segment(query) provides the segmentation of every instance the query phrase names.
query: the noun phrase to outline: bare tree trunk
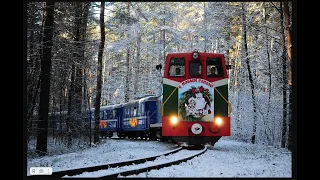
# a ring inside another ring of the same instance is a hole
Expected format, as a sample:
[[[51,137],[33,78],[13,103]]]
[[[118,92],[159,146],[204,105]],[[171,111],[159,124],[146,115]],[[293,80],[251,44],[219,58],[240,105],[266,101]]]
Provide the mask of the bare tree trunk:
[[[256,100],[255,96],[254,89],[253,77],[252,77],[250,64],[248,52],[247,41],[247,37],[246,22],[246,10],[244,6],[245,6],[243,1],[242,4],[242,8],[243,12],[242,16],[243,24],[243,39],[245,54],[246,58],[246,62],[248,71],[249,79],[251,85],[252,97],[253,107],[254,115],[253,113],[254,118],[253,129],[251,140],[251,144],[252,142],[254,145],[256,138],[256,126],[257,121],[256,104]]]
[[[74,91],[75,87],[74,83],[75,79],[75,64],[76,63],[72,62],[71,75],[71,79],[70,88],[68,88],[68,109],[66,122],[67,130],[67,146],[70,147],[71,147],[72,143],[72,125],[74,122],[74,101],[73,95],[74,97]]]
[[[162,36],[163,50],[163,54],[162,61],[158,64],[163,64],[163,68],[165,66],[166,52],[166,31],[164,27]],[[163,84],[162,82],[161,69],[159,71],[160,74],[155,78],[159,79],[157,80],[158,84],[158,88],[156,89],[159,89],[158,93],[154,92],[153,93],[157,95],[161,95],[163,92],[162,88],[163,88],[162,84]],[[163,10],[164,16],[165,14],[163,21],[163,25],[165,28],[166,24],[166,10]]]
[[[31,103],[30,104],[28,103],[31,107],[28,107],[27,119],[28,125],[27,124],[28,128],[28,132],[27,130],[28,136],[27,134],[28,138],[27,139],[29,143],[29,140],[32,127],[32,125],[33,123],[31,118],[33,117],[34,108],[36,107],[36,101],[39,90],[40,83],[40,79],[39,77],[37,81],[37,85],[34,91],[33,89],[29,90],[32,91],[29,93],[34,92],[31,94],[27,93],[31,96],[27,96],[32,98],[30,99]],[[33,80],[35,80],[34,78]],[[29,101],[29,98],[28,99]]]
[[[35,61],[37,60],[34,55],[34,30],[28,30],[30,31],[30,35],[28,39],[29,49],[29,59],[27,63],[27,87],[27,118],[28,126],[29,128],[31,114],[33,114],[34,113],[30,110],[33,110],[32,103],[30,102],[33,102],[34,88],[35,77],[37,77],[36,72],[37,72],[33,65],[34,65]],[[30,14],[30,27],[28,28],[33,28],[33,24],[34,24],[36,20],[33,16],[34,15]],[[31,12],[33,9],[32,7]]]
[[[233,84],[233,86],[230,86],[233,88],[233,92],[235,92],[239,91],[239,78],[240,70],[238,70],[242,67],[240,67],[241,65],[237,62],[239,59],[241,63],[240,51],[241,47],[239,46],[241,46],[239,43],[235,50],[235,59],[236,57],[234,64],[234,69],[233,67],[230,71],[230,73],[229,77],[234,77],[232,78],[233,82],[230,84]]]
[[[85,81],[84,86],[84,90],[87,100],[89,115],[88,119],[89,123],[88,126],[89,124],[89,146],[91,146],[92,140],[92,127],[91,125],[92,117],[90,109],[91,109],[90,102],[90,97],[89,93],[90,94],[87,87],[87,81],[88,77],[85,68],[84,71],[84,77]]]
[[[76,13],[75,12],[75,16],[74,43],[74,48],[71,71],[71,77],[70,88],[68,88],[68,113],[66,121],[67,129],[67,146],[71,148],[72,142],[72,134],[74,129],[75,123],[75,116],[79,114],[76,112],[79,107],[78,101],[78,97],[77,95],[79,90],[77,87],[77,81],[78,81],[77,77],[79,74],[77,73],[79,64],[79,58],[80,58],[78,54],[80,37],[79,28],[80,28],[79,17],[79,10],[80,12],[79,2],[75,2],[74,9]]]
[[[204,2],[204,19],[203,23],[205,30],[205,38],[204,36],[205,41],[204,44],[205,42],[204,48],[204,52],[207,52],[207,40],[208,42],[207,33],[207,25],[206,21],[207,19],[207,15],[206,10],[207,12],[206,7],[206,2]]]
[[[40,94],[39,113],[39,117],[38,128],[39,132],[37,138],[36,151],[40,156],[47,155],[47,146],[48,124],[48,115],[49,105],[50,85],[51,63],[51,56],[52,42],[53,32],[54,10],[54,1],[50,0],[46,0],[46,5],[44,9],[45,15],[43,18],[44,26],[43,45],[43,57],[41,63],[41,79]]]
[[[141,36],[140,31],[138,35],[137,46],[137,57],[135,65],[135,69],[134,67],[136,73],[135,74],[134,89],[135,92],[138,88],[138,84],[140,75],[140,50]]]
[[[165,63],[165,59],[166,53],[165,48],[166,50],[166,31],[164,27],[162,36],[163,46],[163,57],[161,62],[163,63],[160,63],[164,65]],[[166,16],[165,16],[163,20],[163,24],[165,28],[166,25]],[[164,15],[166,15],[166,11],[167,10],[162,11],[164,12]]]
[[[89,11],[91,3],[92,2],[85,2],[84,5],[82,15],[82,20],[80,32],[80,36],[82,41],[81,46],[81,51],[80,55],[82,58],[82,63],[84,64],[86,60],[85,55],[85,43],[87,39],[87,30],[88,24],[87,26]],[[83,101],[81,107],[84,107],[84,104],[86,104],[85,100],[84,96],[85,98],[86,91],[84,89],[85,77],[84,79],[85,74],[85,70],[83,68],[82,72],[83,76],[82,81],[83,93],[82,98],[83,96]]]
[[[101,2],[100,19],[101,38],[100,47],[99,45],[98,60],[97,79],[97,91],[96,95],[95,114],[95,122],[94,139],[94,143],[99,143],[99,130],[100,112],[101,95],[102,81],[102,60],[104,48],[105,38],[105,29],[104,16],[105,2],[103,1]]]
[[[126,79],[125,94],[125,102],[128,102],[129,100],[129,94],[130,90],[129,86],[131,73],[130,72],[130,35],[128,32],[127,36],[129,44],[128,42],[128,44],[126,57],[127,73]],[[128,13],[127,18],[128,18],[127,22],[128,22],[127,24],[129,25],[130,9],[130,2],[128,2],[127,7]]]
[[[74,94],[74,103],[75,110],[74,108],[75,116],[75,125],[78,125],[79,121],[81,118],[82,100],[83,74],[84,48],[83,43],[84,39],[82,37],[82,28],[85,28],[82,23],[83,16],[82,15],[84,2],[75,2],[75,40],[74,38],[76,48],[74,52],[74,61],[76,64],[75,69]]]
[[[60,93],[59,102],[59,107],[60,117],[59,115],[60,119],[60,132],[61,136],[63,132],[62,126],[63,128],[62,123],[63,125],[62,115],[61,115],[63,108],[62,103],[63,103],[62,99],[64,99],[63,94],[63,90],[65,89],[62,88]]]
[[[292,148],[292,130],[291,132],[292,124],[292,118],[291,114],[292,110],[291,108],[292,100],[292,65],[291,61],[292,57],[291,46],[291,28],[290,15],[288,2],[284,2],[284,11],[285,21],[286,39],[287,41],[286,46],[288,61],[288,78],[289,92],[288,90],[289,96],[289,102],[288,121],[288,127],[289,125],[288,134],[288,149],[291,150]]]
[[[289,116],[288,120],[289,118],[288,123],[289,126],[288,131],[288,150],[292,151],[292,85],[290,85],[289,88],[290,88],[289,91],[290,91],[289,96]]]
[[[89,7],[89,3],[83,2],[75,2],[75,36],[75,46],[76,48],[74,54],[75,69],[74,94],[74,109],[73,109],[75,117],[75,121],[73,125],[76,126],[81,126],[78,128],[73,128],[76,129],[82,129],[81,122],[82,124],[81,118],[82,120],[82,112],[83,106],[82,108],[83,92],[83,80],[84,82],[83,73],[83,66],[85,58],[84,57],[85,46],[85,42],[87,26],[88,13]],[[79,134],[81,134],[80,131]]]
[[[287,68],[286,50],[285,41],[285,32],[283,20],[284,20],[284,14],[282,10],[282,2],[280,2],[281,20],[282,39],[282,53],[283,73],[282,71],[283,75],[283,116],[282,135],[281,146],[283,149],[286,145],[287,125],[288,116],[287,99],[287,92],[288,86],[287,88],[288,83]]]
[[[264,14],[264,25],[266,26],[265,31],[265,36],[266,42],[265,40],[266,51],[268,62],[268,74],[269,78],[268,89],[268,100],[267,113],[267,117],[269,117],[270,107],[272,87],[272,83],[271,68],[271,60],[269,48],[269,36],[266,34],[268,34],[267,21],[267,10],[265,2],[264,5],[264,10],[263,8]],[[270,138],[267,131],[268,127],[266,127],[265,132],[265,133],[268,143],[270,143]]]
[[[35,30],[36,26],[34,26],[35,22],[38,20],[33,12],[36,11],[38,5],[30,5],[30,11],[28,15],[28,20],[30,17],[30,24],[28,24],[28,31],[30,31],[30,35],[28,39],[29,47],[29,60],[27,66],[27,121],[27,142],[29,142],[32,129],[33,125],[33,116],[34,110],[36,107],[37,100],[40,84],[40,74],[41,70],[40,61],[40,55],[42,54],[42,50],[40,49],[38,50],[38,54],[36,51],[38,47],[39,46],[35,45],[37,42],[36,38],[38,35],[38,44],[42,44],[42,31],[40,28],[39,31],[40,33],[35,33]]]
[[[292,83],[292,79],[291,64],[292,55],[291,50],[291,24],[290,17],[289,6],[287,1],[283,1],[284,5],[283,9],[284,9],[285,27],[286,42],[286,46],[288,62],[289,66],[288,67],[288,83],[291,87]]]
[[[130,73],[130,61],[129,63],[130,59],[130,47],[127,48],[126,59],[126,64],[127,72],[126,72],[127,74],[126,79],[125,94],[125,102],[128,102],[129,101],[129,97],[130,87],[129,89],[130,85],[129,87],[130,80],[129,82],[131,74]],[[129,33],[128,36],[129,38]]]

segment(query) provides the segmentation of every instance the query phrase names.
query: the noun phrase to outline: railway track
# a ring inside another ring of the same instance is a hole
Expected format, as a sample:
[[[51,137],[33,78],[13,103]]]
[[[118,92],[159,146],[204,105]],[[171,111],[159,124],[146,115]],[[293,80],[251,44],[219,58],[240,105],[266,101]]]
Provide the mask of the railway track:
[[[56,171],[54,172],[50,175],[45,175],[46,177],[50,176],[52,177],[56,177],[60,178],[66,176],[72,176],[86,172],[90,172],[99,171],[99,170],[112,168],[125,166],[134,164],[138,164],[143,163],[147,161],[151,161],[156,159],[157,158],[162,156],[166,156],[177,152],[181,150],[183,148],[181,147],[175,149],[167,151],[164,153],[159,154],[154,156],[147,157],[125,161],[107,164],[100,165],[87,167],[80,168],[74,169],[65,170],[61,171]]]
[[[78,173],[74,176],[66,175],[62,177],[76,177],[85,178],[90,177],[94,178],[98,177],[100,178],[123,177],[133,175],[152,170],[153,169],[158,169],[181,163],[191,159],[203,153],[207,150],[207,147],[204,147],[200,150],[189,150],[181,148],[176,149],[170,152],[165,155],[155,156],[152,158],[146,159],[148,158],[141,159],[138,161],[134,160],[125,162],[122,162],[116,166],[110,167],[101,168],[101,170],[92,171],[90,172],[86,171],[82,171],[82,173]]]

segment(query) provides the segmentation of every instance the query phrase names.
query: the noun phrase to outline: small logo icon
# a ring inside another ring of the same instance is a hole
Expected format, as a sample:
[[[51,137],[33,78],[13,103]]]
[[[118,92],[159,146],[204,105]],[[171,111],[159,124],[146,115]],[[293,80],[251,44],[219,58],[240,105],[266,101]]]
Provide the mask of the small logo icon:
[[[52,173],[52,167],[31,167],[30,170],[30,175],[51,175]]]

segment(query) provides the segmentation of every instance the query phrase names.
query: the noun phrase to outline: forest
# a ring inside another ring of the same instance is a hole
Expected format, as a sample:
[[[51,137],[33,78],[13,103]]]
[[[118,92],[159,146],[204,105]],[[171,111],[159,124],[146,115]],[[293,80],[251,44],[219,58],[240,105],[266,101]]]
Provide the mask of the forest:
[[[26,63],[26,108],[25,112],[26,136],[28,147],[33,147],[38,155],[47,155],[49,144],[65,145],[71,148],[89,146],[92,135],[95,143],[99,143],[98,132],[98,122],[96,122],[94,132],[89,131],[85,126],[84,120],[87,109],[113,104],[124,103],[147,94],[161,95],[162,77],[163,72],[157,70],[155,65],[164,64],[166,54],[173,52],[190,52],[196,49],[200,52],[212,52],[224,54],[227,62],[232,67],[229,71],[229,100],[232,104],[231,127],[231,138],[241,141],[292,149],[292,55],[293,23],[293,3],[289,1],[278,2],[81,2],[67,2],[48,0],[43,2],[28,2],[26,9]],[[49,113],[67,113],[58,120],[50,120]],[[59,126],[62,122],[66,127]],[[97,112],[94,117],[100,117]]]

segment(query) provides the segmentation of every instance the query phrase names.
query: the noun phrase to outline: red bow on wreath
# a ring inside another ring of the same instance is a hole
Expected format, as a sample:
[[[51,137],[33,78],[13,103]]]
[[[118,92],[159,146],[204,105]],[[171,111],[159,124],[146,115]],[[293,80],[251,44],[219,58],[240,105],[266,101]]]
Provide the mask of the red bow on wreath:
[[[191,93],[193,94],[200,93],[198,92],[202,93],[204,91],[208,91],[208,89],[207,89],[202,86],[198,87],[200,88],[194,88],[194,87],[191,89]]]

